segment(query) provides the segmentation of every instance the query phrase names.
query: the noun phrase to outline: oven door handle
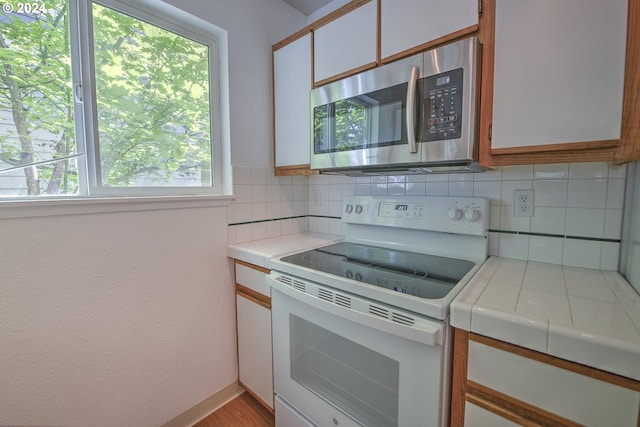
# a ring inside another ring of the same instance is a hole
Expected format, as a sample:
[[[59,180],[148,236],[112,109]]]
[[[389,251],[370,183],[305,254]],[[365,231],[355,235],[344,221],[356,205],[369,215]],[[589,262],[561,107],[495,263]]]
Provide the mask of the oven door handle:
[[[431,346],[442,346],[443,326],[442,322],[420,318],[419,322],[411,326],[389,320],[385,318],[355,310],[341,306],[294,288],[277,280],[271,274],[267,278],[267,282],[274,291],[280,292],[298,301],[323,311],[360,324],[364,326],[388,333],[406,339]],[[273,304],[271,309],[278,309]]]

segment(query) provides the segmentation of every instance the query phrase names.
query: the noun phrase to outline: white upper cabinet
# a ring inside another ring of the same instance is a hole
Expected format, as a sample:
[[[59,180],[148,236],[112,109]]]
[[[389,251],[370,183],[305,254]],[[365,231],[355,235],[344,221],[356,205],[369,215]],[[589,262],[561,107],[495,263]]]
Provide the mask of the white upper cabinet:
[[[478,0],[381,0],[381,55],[382,59],[404,51],[474,25],[478,25]]]
[[[377,1],[371,1],[317,29],[314,34],[314,79],[318,82],[372,63],[377,61]]]
[[[306,165],[310,164],[310,100],[309,96],[312,85],[312,75],[311,68],[312,60],[311,33],[273,52],[274,70],[275,147],[275,167]]]
[[[491,148],[495,149],[578,142],[615,140],[620,139],[624,79],[627,26],[627,0],[496,0],[492,136]]]

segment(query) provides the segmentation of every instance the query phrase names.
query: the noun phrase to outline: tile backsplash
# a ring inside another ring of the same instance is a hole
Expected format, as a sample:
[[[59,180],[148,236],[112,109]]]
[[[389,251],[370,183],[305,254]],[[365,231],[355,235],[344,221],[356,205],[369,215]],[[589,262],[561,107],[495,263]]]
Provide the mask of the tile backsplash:
[[[618,270],[626,176],[626,166],[613,166],[606,163],[567,163],[531,166],[510,166],[478,173],[360,177],[355,178],[336,175],[315,175],[308,177],[273,177],[273,171],[265,168],[234,167],[234,189],[236,199],[229,209],[229,242],[236,243],[304,231],[313,231],[342,234],[342,224],[340,220],[343,197],[355,195],[441,195],[487,197],[490,201],[490,220],[489,253],[493,255],[576,266]],[[518,217],[514,215],[514,191],[520,189],[534,189],[534,209],[532,217]]]

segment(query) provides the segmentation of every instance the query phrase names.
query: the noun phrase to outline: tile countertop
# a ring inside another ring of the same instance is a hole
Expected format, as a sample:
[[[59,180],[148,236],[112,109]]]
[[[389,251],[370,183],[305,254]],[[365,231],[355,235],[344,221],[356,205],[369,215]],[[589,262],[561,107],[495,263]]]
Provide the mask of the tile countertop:
[[[490,257],[474,277],[458,295],[451,306],[451,323],[454,327],[514,344],[567,360],[579,363],[640,381],[640,297],[619,273],[495,257]]]
[[[228,246],[227,251],[227,255],[232,258],[266,268],[268,260],[273,257],[315,248],[343,240],[343,236],[339,235],[311,232],[301,233],[237,244]]]

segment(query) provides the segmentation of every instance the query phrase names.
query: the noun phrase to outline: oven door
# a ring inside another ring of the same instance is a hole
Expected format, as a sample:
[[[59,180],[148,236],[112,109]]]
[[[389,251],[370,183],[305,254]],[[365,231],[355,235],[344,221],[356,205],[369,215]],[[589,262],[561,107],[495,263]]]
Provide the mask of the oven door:
[[[276,279],[277,272],[266,279],[272,287],[272,318],[274,357],[274,383],[277,396],[287,402],[318,426],[444,426],[448,416],[448,393],[449,353],[446,349],[448,333],[445,322],[421,317],[415,326],[409,325],[416,316],[412,313],[408,313],[315,284],[302,281],[286,284]],[[368,306],[373,314],[363,313],[363,304]]]

